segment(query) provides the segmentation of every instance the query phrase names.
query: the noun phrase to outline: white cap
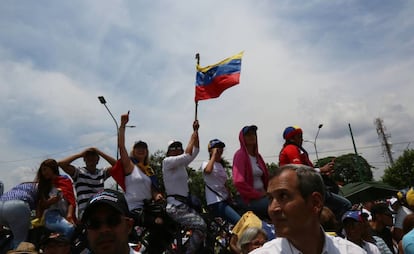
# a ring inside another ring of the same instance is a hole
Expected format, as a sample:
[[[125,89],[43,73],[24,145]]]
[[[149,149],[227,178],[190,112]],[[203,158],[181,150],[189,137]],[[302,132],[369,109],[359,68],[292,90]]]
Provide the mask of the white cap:
[[[389,202],[391,206],[395,204],[398,200],[397,198],[393,197],[389,200]]]

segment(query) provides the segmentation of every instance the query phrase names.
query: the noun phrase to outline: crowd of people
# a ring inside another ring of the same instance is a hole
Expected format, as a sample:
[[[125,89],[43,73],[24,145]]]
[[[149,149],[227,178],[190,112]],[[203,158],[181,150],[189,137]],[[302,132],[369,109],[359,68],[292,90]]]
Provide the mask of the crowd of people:
[[[130,242],[136,240],[135,226],[148,227],[150,234],[144,253],[162,253],[168,241],[169,233],[164,226],[170,221],[191,232],[185,253],[196,253],[203,248],[209,230],[201,210],[192,204],[187,167],[196,157],[200,150],[198,120],[193,122],[191,135],[186,147],[180,140],[171,140],[168,144],[165,158],[162,162],[163,187],[150,165],[148,144],[142,140],[135,142],[129,153],[125,147],[125,129],[129,119],[129,113],[122,114],[118,134],[118,146],[120,157],[119,161],[96,148],[90,148],[60,160],[48,159],[42,162],[33,181],[20,183],[0,196],[0,226],[9,228],[13,235],[9,253],[71,253],[74,235],[82,230],[86,232],[88,249],[93,253],[140,253],[130,246]],[[296,126],[289,126],[283,132],[282,136],[285,142],[279,154],[279,167],[270,175],[265,162],[259,151],[257,132],[259,127],[247,124],[239,132],[240,148],[234,153],[231,179],[238,194],[233,197],[228,185],[229,181],[222,156],[225,143],[217,138],[210,140],[207,145],[209,159],[203,162],[200,167],[205,185],[206,210],[209,214],[222,218],[234,226],[228,249],[229,253],[269,253],[414,253],[414,189],[403,191],[395,198],[388,201],[376,201],[362,208],[353,206],[350,201],[327,188],[327,180],[333,172],[335,160],[316,169],[303,146],[303,130]],[[34,245],[29,243],[29,230],[33,227],[45,227],[47,233]],[[122,187],[123,192],[104,188],[104,183],[110,176]],[[163,209],[156,214],[148,210],[148,204],[159,204]],[[105,168],[96,168],[101,157],[110,165]],[[72,162],[82,158],[86,166],[76,167]],[[59,167],[66,173],[60,174]]]

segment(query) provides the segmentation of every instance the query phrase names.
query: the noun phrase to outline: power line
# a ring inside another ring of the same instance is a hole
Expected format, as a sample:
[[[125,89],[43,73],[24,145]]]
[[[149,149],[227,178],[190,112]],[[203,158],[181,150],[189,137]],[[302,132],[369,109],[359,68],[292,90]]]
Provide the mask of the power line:
[[[48,157],[54,157],[52,156],[63,154],[74,151],[78,151],[79,149],[86,148],[93,146],[111,138],[113,137],[105,137],[93,143],[91,143],[84,145],[76,147],[66,150],[58,152],[45,154],[43,155],[36,156],[19,159],[13,160],[4,161],[0,161],[0,164],[14,163],[18,162],[29,161],[36,159],[40,159]]]
[[[50,153],[42,155],[24,158],[20,159],[12,160],[8,160],[0,161],[0,164],[14,163],[19,162],[28,161],[36,159],[41,159],[46,157],[53,156],[79,150],[79,149],[84,148],[90,147],[109,139],[113,137],[114,136],[109,136],[111,137],[105,137],[95,142],[80,146],[76,147],[66,150],[54,153]],[[351,148],[343,148],[339,149],[336,149],[324,151],[318,151],[319,154],[337,153],[338,152],[353,151],[353,149]],[[380,146],[382,145],[370,145],[372,146],[368,146],[358,147],[359,150],[363,150],[382,147]],[[414,141],[404,141],[406,142],[401,142],[393,143],[394,145],[398,145],[414,143]],[[275,155],[269,155],[261,156],[264,158],[278,158],[278,154],[276,152]],[[202,159],[198,159],[200,160],[194,160],[193,163],[196,162],[201,162],[205,161]],[[225,159],[231,162],[232,162],[232,159]],[[310,154],[314,154],[314,152],[310,152]],[[372,162],[375,163],[382,163],[380,162]],[[385,161],[384,164],[386,164]]]

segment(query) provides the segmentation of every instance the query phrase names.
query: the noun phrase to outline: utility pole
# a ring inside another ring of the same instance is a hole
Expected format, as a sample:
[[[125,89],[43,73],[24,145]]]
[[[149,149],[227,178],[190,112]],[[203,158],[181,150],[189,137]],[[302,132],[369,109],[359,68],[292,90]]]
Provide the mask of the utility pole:
[[[348,126],[349,126],[350,133],[352,140],[353,145],[355,154],[355,160],[357,169],[359,176],[361,182],[364,182],[365,178],[361,168],[359,160],[359,156],[357,150],[354,139],[351,126],[349,122]]]
[[[386,129],[381,118],[377,118],[373,121],[376,126],[376,130],[383,149],[383,153],[384,157],[389,165],[392,166],[394,165],[394,161],[392,156],[392,152],[391,147],[392,149],[392,143],[388,139],[392,136],[391,135],[386,133]]]
[[[319,163],[319,159],[318,155],[317,146],[316,144],[317,138],[319,134],[320,130],[323,126],[323,124],[319,124],[318,127],[318,129],[316,135],[314,139],[314,142],[313,142],[316,155],[317,163],[318,165]]]

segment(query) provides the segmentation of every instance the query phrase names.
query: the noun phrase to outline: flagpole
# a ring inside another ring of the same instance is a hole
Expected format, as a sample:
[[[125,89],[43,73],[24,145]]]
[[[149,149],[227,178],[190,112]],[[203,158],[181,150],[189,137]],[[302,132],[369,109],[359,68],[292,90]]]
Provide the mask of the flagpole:
[[[198,116],[198,101],[195,101],[195,120],[197,120]],[[200,54],[198,53],[196,53],[195,58],[197,61],[197,66],[199,66],[200,62]]]

